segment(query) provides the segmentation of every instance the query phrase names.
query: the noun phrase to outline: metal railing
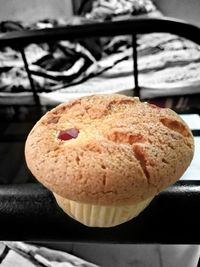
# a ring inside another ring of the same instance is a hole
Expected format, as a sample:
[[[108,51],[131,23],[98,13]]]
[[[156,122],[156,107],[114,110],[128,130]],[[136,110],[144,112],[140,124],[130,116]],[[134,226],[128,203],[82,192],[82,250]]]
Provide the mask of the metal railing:
[[[199,244],[200,240],[200,235],[199,231],[200,219],[198,212],[200,207],[200,183],[197,181],[184,182],[180,181],[174,185],[165,190],[155,197],[151,204],[137,217],[126,223],[112,228],[91,228],[83,225],[66,215],[57,205],[52,194],[42,186],[38,184],[12,185],[8,186],[0,186],[0,220],[1,224],[0,233],[0,240],[42,241],[62,241],[85,242],[108,243],[151,243],[174,244]]]
[[[79,25],[51,28],[36,30],[28,30],[12,32],[9,32],[0,36],[0,48],[7,46],[13,47],[21,52],[22,57],[32,91],[34,99],[36,105],[40,105],[40,100],[37,93],[26,58],[25,49],[26,46],[31,43],[47,43],[62,40],[70,40],[94,37],[100,37],[122,35],[132,35],[133,57],[134,62],[133,66],[134,84],[135,82],[133,93],[136,96],[140,96],[140,89],[138,81],[138,68],[137,45],[137,35],[154,32],[162,32],[176,34],[192,41],[200,45],[200,29],[195,26],[179,20],[175,20],[171,18],[164,17],[162,18],[147,18],[139,19],[137,18],[124,21],[119,21],[95,23]]]

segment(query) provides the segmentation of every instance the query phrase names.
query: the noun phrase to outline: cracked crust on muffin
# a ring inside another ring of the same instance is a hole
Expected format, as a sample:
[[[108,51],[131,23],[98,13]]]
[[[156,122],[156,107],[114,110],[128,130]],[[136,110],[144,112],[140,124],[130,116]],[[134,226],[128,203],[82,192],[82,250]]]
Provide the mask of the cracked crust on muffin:
[[[114,93],[113,95],[100,95],[85,97],[58,106],[47,113],[39,120],[30,133],[26,141],[25,154],[28,167],[36,178],[49,189],[62,197],[75,201],[99,205],[126,205],[137,203],[155,195],[168,186],[172,184],[181,177],[192,160],[194,149],[194,144],[191,131],[182,119],[176,113],[169,109],[160,108],[150,104],[140,102],[138,98],[123,96]],[[75,129],[78,133],[76,137],[69,140],[59,140],[58,133],[70,129]]]

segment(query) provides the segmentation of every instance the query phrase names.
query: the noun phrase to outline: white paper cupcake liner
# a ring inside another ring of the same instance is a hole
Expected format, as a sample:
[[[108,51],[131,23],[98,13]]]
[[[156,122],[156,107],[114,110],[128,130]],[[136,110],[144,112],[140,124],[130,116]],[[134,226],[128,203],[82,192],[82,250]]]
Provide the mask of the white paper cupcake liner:
[[[73,218],[83,224],[87,226],[94,227],[110,227],[118,225],[130,220],[135,217],[148,206],[151,201],[154,198],[152,197],[133,205],[115,206],[106,206],[81,203],[64,198],[54,193],[54,195],[58,204],[64,211],[66,213]]]

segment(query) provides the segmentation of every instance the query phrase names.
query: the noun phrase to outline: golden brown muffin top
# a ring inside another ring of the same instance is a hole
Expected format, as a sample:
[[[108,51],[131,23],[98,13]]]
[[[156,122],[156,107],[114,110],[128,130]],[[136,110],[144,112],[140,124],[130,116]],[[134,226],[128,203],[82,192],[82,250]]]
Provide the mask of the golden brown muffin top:
[[[25,154],[28,167],[36,178],[49,189],[63,197],[80,202],[107,205],[116,205],[133,204],[155,195],[168,186],[172,184],[181,177],[193,158],[194,146],[193,138],[190,130],[186,124],[174,111],[149,104],[140,102],[138,98],[130,97],[116,94],[108,95],[87,96],[58,106],[45,114],[36,124],[27,138],[25,149]]]

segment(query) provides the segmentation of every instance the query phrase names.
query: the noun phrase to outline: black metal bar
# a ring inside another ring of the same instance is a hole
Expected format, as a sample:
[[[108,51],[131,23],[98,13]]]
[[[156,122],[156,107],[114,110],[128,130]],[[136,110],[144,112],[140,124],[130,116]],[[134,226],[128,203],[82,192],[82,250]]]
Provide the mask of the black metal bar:
[[[18,135],[12,134],[0,134],[0,143],[9,142],[9,143],[16,142],[25,142],[27,137],[27,134],[16,134]]]
[[[199,256],[199,260],[197,266],[198,267],[200,267],[200,258]]]
[[[88,24],[82,25],[76,25],[36,30],[28,30],[16,32],[10,32],[0,35],[0,47],[11,46],[15,46],[16,44],[19,46],[25,46],[31,43],[38,43],[55,41],[60,40],[72,40],[76,38],[96,37],[105,36],[111,36],[133,34],[139,34],[154,32],[166,32],[179,35],[197,43],[200,44],[200,28],[186,22],[166,17],[160,18],[145,18],[141,19],[137,18],[129,20],[95,23]]]
[[[135,87],[134,88],[134,96],[140,97],[140,90],[138,82],[138,64],[137,47],[137,36],[135,35],[133,35],[132,38],[133,55],[133,71]]]
[[[30,83],[30,85],[33,95],[36,106],[40,107],[40,100],[36,90],[34,82],[32,78],[32,77],[28,64],[26,57],[25,52],[23,48],[20,48],[19,50],[21,54],[24,64],[25,69]]]
[[[0,220],[1,224],[0,231],[0,240],[42,241],[62,241],[112,243],[149,243],[172,244],[199,244],[200,240],[200,230],[199,232],[200,218],[197,213],[200,209],[200,181],[179,181],[179,182],[160,193],[144,211],[136,218],[119,226],[111,228],[93,228],[87,227],[77,222],[65,214],[57,205],[52,194],[46,189],[38,184],[0,186]]]
[[[194,130],[196,129],[192,130],[193,137],[194,136],[200,136],[200,130]]]

